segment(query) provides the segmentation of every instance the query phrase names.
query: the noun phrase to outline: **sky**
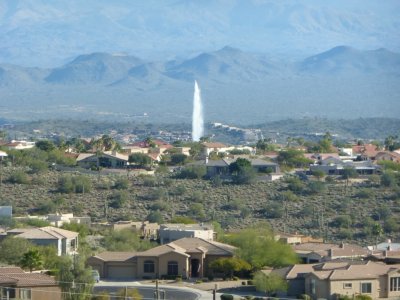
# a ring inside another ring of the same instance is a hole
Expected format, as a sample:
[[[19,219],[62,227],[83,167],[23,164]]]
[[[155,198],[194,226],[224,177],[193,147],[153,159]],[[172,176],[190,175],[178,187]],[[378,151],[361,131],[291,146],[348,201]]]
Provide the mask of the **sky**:
[[[296,59],[324,51],[339,45],[346,45],[365,50],[384,48],[400,53],[400,0],[373,1],[363,0],[338,0],[333,1],[309,0],[305,1],[293,0],[280,1],[264,0],[153,0],[139,1],[117,0],[51,0],[2,0],[0,4],[0,63],[8,63],[26,66],[53,67],[64,63],[81,54],[96,52],[125,53],[148,59],[160,59],[192,56],[201,52],[216,50],[228,45],[248,51]]]

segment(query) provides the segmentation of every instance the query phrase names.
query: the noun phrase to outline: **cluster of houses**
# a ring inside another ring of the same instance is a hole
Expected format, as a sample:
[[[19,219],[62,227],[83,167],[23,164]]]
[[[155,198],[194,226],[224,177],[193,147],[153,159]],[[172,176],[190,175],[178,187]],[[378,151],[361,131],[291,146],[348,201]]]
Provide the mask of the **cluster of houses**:
[[[400,150],[390,151],[385,151],[379,150],[377,146],[372,144],[364,144],[362,145],[354,145],[350,148],[333,148],[336,152],[328,153],[304,153],[304,157],[310,159],[311,163],[309,169],[309,173],[316,171],[321,171],[327,175],[342,175],[346,168],[352,168],[357,171],[360,175],[367,175],[380,173],[381,167],[377,162],[384,161],[400,162]],[[253,167],[257,172],[270,174],[264,176],[271,180],[282,178],[278,164],[274,162],[279,152],[266,153],[256,156],[256,149],[248,146],[230,146],[217,142],[203,142],[201,146],[200,160],[195,162],[196,165],[204,165],[207,170],[207,175],[210,177],[217,175],[224,176],[229,174],[229,165],[234,162],[240,157],[248,159]],[[164,155],[168,153],[179,153],[189,156],[190,147],[176,147],[164,141],[157,139],[152,140],[145,140],[127,144],[118,152],[114,150],[97,152],[96,149],[88,153],[76,153],[72,147],[68,149],[68,155],[75,158],[78,166],[85,168],[91,168],[99,166],[105,168],[127,169],[132,167],[129,161],[129,155],[136,153],[140,153],[149,157],[153,165],[159,163]],[[34,147],[35,143],[24,141],[10,141],[12,142],[2,145],[9,149],[28,149]],[[233,155],[229,153],[235,150],[250,153],[246,155]],[[215,159],[219,155],[225,158]],[[215,154],[212,160],[212,154]]]
[[[389,241],[373,246],[364,248],[357,245],[324,243],[322,240],[298,234],[277,233],[275,239],[291,245],[302,263],[279,269],[263,269],[266,274],[274,274],[283,278],[288,284],[286,295],[291,297],[308,294],[314,299],[337,299],[338,295],[347,295],[351,297],[358,294],[368,294],[374,299],[400,297],[400,244]],[[112,226],[113,230],[129,229],[137,231],[144,237],[151,238],[152,234],[160,241],[160,245],[145,251],[133,252],[102,252],[88,258],[87,265],[98,271],[102,279],[119,280],[126,280],[164,278],[201,278],[209,276],[218,276],[209,266],[215,259],[235,257],[236,247],[215,241],[215,234],[212,226],[208,224],[158,224],[143,222],[119,222],[114,224],[91,224],[91,226]],[[53,278],[43,274],[27,273],[16,267],[0,268],[0,289],[4,295],[11,292],[16,297],[22,298],[29,294],[32,299],[59,299],[54,297],[48,298],[39,293],[49,291],[46,295],[52,295],[51,291],[55,291],[59,289]],[[58,255],[73,255],[77,253],[78,245],[78,233],[52,226],[37,228],[17,228],[6,231],[4,236],[12,236],[26,239],[37,245],[52,245],[58,249]],[[58,215],[58,219],[64,222],[71,222],[72,217]],[[61,225],[59,220],[54,225]]]

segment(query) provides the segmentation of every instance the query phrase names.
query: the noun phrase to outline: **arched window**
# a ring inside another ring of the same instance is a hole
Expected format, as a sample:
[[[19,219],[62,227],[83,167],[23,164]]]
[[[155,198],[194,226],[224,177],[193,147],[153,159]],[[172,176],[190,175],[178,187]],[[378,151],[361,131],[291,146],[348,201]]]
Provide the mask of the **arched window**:
[[[174,276],[178,275],[178,262],[174,261],[169,261],[168,264],[168,270],[167,268],[168,275],[176,275]]]
[[[155,269],[155,266],[154,261],[149,260],[145,260],[147,261],[144,261],[144,273],[154,273]]]

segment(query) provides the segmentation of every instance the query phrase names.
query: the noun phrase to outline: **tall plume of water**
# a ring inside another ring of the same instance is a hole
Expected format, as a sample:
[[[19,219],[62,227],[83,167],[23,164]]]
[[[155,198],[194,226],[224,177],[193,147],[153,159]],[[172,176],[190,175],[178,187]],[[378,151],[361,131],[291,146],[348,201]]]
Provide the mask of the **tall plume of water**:
[[[199,141],[202,136],[203,138],[204,132],[204,128],[203,111],[201,97],[201,92],[199,87],[197,81],[195,81],[194,90],[193,106],[192,125],[192,140],[195,141]]]

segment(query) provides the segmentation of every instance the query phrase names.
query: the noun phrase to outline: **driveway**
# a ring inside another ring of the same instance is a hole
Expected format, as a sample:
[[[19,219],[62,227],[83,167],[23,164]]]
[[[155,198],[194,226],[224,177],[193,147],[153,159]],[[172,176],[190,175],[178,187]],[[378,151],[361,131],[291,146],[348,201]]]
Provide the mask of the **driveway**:
[[[186,287],[180,287],[168,285],[159,285],[160,295],[160,299],[171,300],[211,300],[214,298],[210,292],[198,290]],[[142,284],[139,282],[122,282],[102,281],[95,284],[94,289],[94,294],[98,293],[105,290],[112,294],[117,292],[117,291],[126,287],[129,289],[136,288],[140,293],[143,297],[143,299],[154,299],[155,284]]]

